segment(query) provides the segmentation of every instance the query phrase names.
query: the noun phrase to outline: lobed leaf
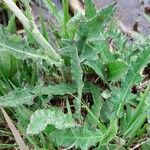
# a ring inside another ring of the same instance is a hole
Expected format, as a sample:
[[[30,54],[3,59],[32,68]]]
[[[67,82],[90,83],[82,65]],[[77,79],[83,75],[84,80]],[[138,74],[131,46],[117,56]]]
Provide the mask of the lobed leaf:
[[[55,60],[50,59],[49,54],[45,53],[39,49],[40,50],[35,50],[30,48],[27,44],[22,41],[21,41],[20,37],[19,37],[16,35],[11,35],[7,33],[0,27],[0,52],[4,52],[7,51],[13,55],[17,58],[24,60],[27,59],[31,59],[33,60],[41,63],[42,60],[46,60],[48,63],[52,65],[55,64],[59,66],[60,65],[59,62],[53,61]]]
[[[106,78],[104,74],[104,67],[103,63],[99,60],[94,60],[96,61],[90,60],[86,60],[88,61],[84,61],[84,65],[85,64],[94,70],[104,82],[106,82]]]
[[[76,97],[76,101],[75,104],[76,102],[75,108],[76,106],[76,112],[79,119],[81,116],[81,104],[82,92],[84,85],[83,80],[82,82],[83,75],[83,71],[81,67],[80,59],[78,55],[78,51],[77,48],[73,48],[71,52],[71,69],[72,77],[76,84],[78,95],[77,99]]]
[[[33,99],[35,95],[31,93],[31,91],[29,89],[25,88],[24,89],[13,91],[8,94],[4,96],[0,97],[0,106],[5,107],[15,107],[20,106],[24,104],[28,104],[29,105],[33,104]]]
[[[93,47],[97,50],[101,57],[102,61],[106,63],[110,63],[114,61],[115,61],[115,60],[112,53],[110,51],[108,43],[106,40],[104,40],[100,42],[95,42]]]
[[[62,83],[54,85],[49,85],[46,87],[37,86],[31,91],[37,95],[60,95],[71,94],[76,92],[76,88],[75,88],[74,84],[69,84]]]
[[[50,85],[46,87],[38,86],[37,86],[32,89],[25,88],[20,90],[16,90],[11,92],[8,94],[4,96],[0,97],[0,106],[7,107],[15,107],[20,106],[24,104],[31,105],[33,102],[33,98],[37,96],[46,95],[51,96],[56,95],[60,95],[71,94],[77,91],[73,84],[69,84],[61,83],[63,84]]]
[[[47,126],[48,125],[54,125],[55,127],[56,128],[62,130],[60,129],[65,129],[77,126],[77,125],[73,119],[72,116],[68,115],[69,114],[64,114],[61,110],[51,109],[45,110],[47,109],[42,109],[44,110],[38,110],[31,116],[30,123],[28,125],[27,130],[27,134],[37,134],[44,130]]]
[[[80,56],[80,58],[82,62],[86,60],[92,60],[96,61],[99,57],[98,58],[98,53],[93,47],[88,44],[85,43],[85,47],[84,47]]]
[[[93,18],[88,20],[84,20],[80,22],[79,29],[77,33],[77,37],[80,39],[86,38],[87,41],[91,41],[93,39],[97,39],[100,35],[101,30],[102,32],[102,27],[106,22],[110,21],[110,20],[113,15],[115,11],[115,4],[112,4],[108,6],[107,7],[100,10]]]
[[[73,145],[77,148],[80,148],[82,150],[88,150],[91,146],[95,146],[97,142],[99,142],[101,139],[102,138],[102,134],[100,130],[94,130],[96,131],[88,130],[89,129],[82,127],[84,128],[74,128],[71,130],[64,130],[60,132],[61,131],[57,131],[55,132],[51,135],[54,140],[57,144],[57,145],[62,146],[68,147]]]

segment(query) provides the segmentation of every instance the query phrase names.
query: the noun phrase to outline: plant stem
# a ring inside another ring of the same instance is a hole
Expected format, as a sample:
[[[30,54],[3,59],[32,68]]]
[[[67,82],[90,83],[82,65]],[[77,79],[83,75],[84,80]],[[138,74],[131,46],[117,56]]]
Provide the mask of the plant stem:
[[[50,58],[56,61],[63,62],[59,54],[57,54],[55,50],[53,48],[46,40],[42,35],[38,29],[35,23],[31,25],[31,22],[29,20],[22,12],[12,0],[3,0],[8,7],[18,18],[26,29],[30,31],[33,35],[34,38],[49,55]]]

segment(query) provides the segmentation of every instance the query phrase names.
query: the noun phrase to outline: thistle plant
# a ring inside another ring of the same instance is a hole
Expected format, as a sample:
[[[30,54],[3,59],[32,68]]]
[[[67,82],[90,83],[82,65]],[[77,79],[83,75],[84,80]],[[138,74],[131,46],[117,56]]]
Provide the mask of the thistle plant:
[[[129,37],[125,35],[120,30],[113,20],[116,7],[116,2],[100,10],[97,10],[91,0],[85,0],[85,15],[76,12],[72,18],[69,14],[68,5],[68,0],[63,0],[63,17],[56,11],[55,6],[51,0],[43,0],[47,4],[50,11],[55,17],[63,19],[63,24],[59,20],[61,30],[59,33],[55,31],[54,35],[60,45],[56,52],[47,39],[44,38],[34,21],[30,9],[29,2],[23,3],[26,7],[28,11],[28,15],[18,8],[12,0],[2,0],[21,22],[26,30],[24,37],[28,36],[29,31],[34,39],[32,45],[18,35],[8,32],[7,28],[0,26],[0,52],[4,55],[1,56],[0,75],[0,81],[2,85],[0,88],[1,97],[0,98],[0,107],[4,108],[9,112],[13,112],[10,118],[14,119],[18,129],[22,134],[24,141],[29,148],[34,149],[60,149],[64,148],[69,149],[77,149],[86,150],[90,149],[99,150],[107,149],[116,150],[135,149],[139,147],[144,150],[145,146],[149,150],[149,101],[150,97],[149,86],[149,82],[143,74],[144,67],[148,67],[150,61],[149,42],[149,38],[145,38],[141,41],[134,39],[135,42],[131,42]],[[6,59],[1,59],[4,57],[12,56],[10,58],[14,63],[6,63]],[[4,64],[9,64],[9,69],[5,70]],[[136,91],[132,92],[135,87]],[[31,18],[28,18],[29,13]],[[43,30],[47,33],[49,31]]]

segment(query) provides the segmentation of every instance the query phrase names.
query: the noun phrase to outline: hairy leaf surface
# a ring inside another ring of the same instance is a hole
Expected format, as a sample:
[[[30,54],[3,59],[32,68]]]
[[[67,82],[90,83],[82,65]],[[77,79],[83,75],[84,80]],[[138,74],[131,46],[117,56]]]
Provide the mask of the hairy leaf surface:
[[[31,91],[37,95],[60,95],[71,94],[75,92],[76,92],[76,88],[75,88],[74,84],[69,84],[62,83],[54,85],[49,85],[46,87],[37,86]]]
[[[108,6],[107,7],[100,10],[96,15],[96,16],[89,20],[85,21],[86,20],[81,21],[80,26],[79,24],[79,29],[77,34],[80,39],[85,38],[89,41],[95,39],[99,37],[101,30],[102,32],[102,27],[106,22],[110,21],[110,20],[114,13],[115,7],[114,9],[114,4]]]
[[[64,114],[61,110],[53,109],[44,109],[42,110],[37,110],[31,117],[30,122],[27,129],[27,134],[37,134],[44,130],[47,126],[48,125],[53,125],[56,127],[54,128],[60,129],[64,129],[73,127],[77,126],[77,125],[73,119],[72,116],[68,115],[69,114]]]
[[[78,55],[78,51],[77,48],[73,48],[71,52],[71,69],[72,77],[76,84],[78,94],[78,98],[77,96],[75,104],[77,116],[80,118],[81,116],[80,117],[81,109],[81,104],[82,92],[84,85],[83,80],[82,82],[83,75],[83,71],[81,67],[80,59]]]
[[[20,106],[24,104],[31,105],[33,102],[33,98],[37,96],[46,95],[50,96],[57,95],[74,94],[72,93],[76,92],[76,89],[73,84],[65,84],[61,83],[63,84],[50,85],[46,87],[38,86],[35,87],[31,89],[25,88],[20,90],[16,90],[11,92],[8,94],[4,96],[0,97],[0,106],[7,107],[15,107]]]
[[[105,145],[109,143],[116,135],[118,130],[117,119],[112,119],[110,122],[110,126],[107,131],[104,135],[102,140],[101,143],[103,145]]]
[[[73,128],[75,129],[69,130],[57,131],[52,135],[52,137],[56,142],[58,145],[68,147],[73,145],[77,148],[81,148],[81,150],[88,150],[91,146],[95,146],[95,144],[101,140],[102,136],[102,134],[100,130],[96,130],[94,131],[82,128],[75,128],[77,129]]]
[[[41,63],[42,60],[46,60],[49,64],[53,65],[54,64],[59,65],[59,63],[54,61],[50,59],[49,54],[43,53],[43,51],[39,49],[40,50],[35,50],[30,48],[25,42],[21,41],[20,37],[16,35],[11,35],[7,33],[0,27],[0,52],[8,51],[9,52],[17,58],[21,59],[25,60],[23,59],[28,59],[28,58]]]
[[[13,107],[20,106],[24,104],[32,105],[31,104],[33,103],[33,99],[35,95],[33,95],[29,89],[25,88],[24,89],[13,91],[8,94],[4,96],[0,97],[0,106],[7,107]]]

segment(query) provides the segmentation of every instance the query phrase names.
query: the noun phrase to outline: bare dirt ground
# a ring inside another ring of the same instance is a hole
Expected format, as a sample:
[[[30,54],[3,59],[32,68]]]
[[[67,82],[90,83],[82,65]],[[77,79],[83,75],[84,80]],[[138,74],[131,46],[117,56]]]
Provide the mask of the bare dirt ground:
[[[119,20],[125,25],[128,30],[134,30],[146,36],[150,34],[150,23],[144,18],[143,13],[145,13],[148,15],[150,15],[150,0],[93,0],[97,8],[102,8],[106,6],[115,1],[118,1],[117,7],[116,16],[118,19]],[[59,9],[63,8],[62,7],[61,4],[61,0],[53,0]],[[35,17],[38,13],[36,12],[38,11],[36,6],[33,5],[33,9],[35,10]],[[37,3],[40,1],[38,0],[32,0],[32,1]],[[77,0],[71,0],[75,3],[77,3]],[[44,12],[45,13],[45,17],[47,17],[46,13]],[[80,1],[82,0],[78,0]]]
[[[144,18],[143,13],[147,13],[145,14],[150,15],[150,0],[118,0],[116,15],[119,20],[123,22],[126,27],[130,30],[134,29],[136,31],[146,36],[150,34],[150,23]],[[106,6],[115,1],[116,0],[94,0],[95,4],[96,4],[97,8],[101,8]]]

